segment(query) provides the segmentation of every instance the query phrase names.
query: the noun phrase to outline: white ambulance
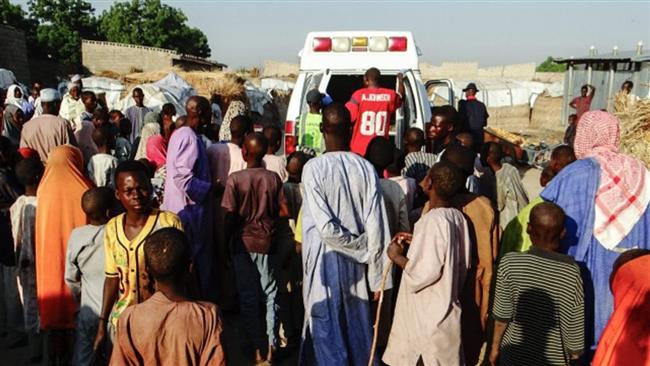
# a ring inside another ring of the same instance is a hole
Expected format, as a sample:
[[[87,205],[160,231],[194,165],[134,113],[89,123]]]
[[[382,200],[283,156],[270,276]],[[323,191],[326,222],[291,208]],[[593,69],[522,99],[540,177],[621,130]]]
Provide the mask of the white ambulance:
[[[304,47],[300,53],[300,71],[289,103],[285,125],[285,133],[284,148],[285,154],[290,154],[301,144],[304,128],[301,124],[301,116],[309,111],[305,100],[307,93],[314,88],[330,96],[334,102],[347,103],[354,92],[363,87],[363,76],[367,69],[375,67],[381,71],[381,79],[380,83],[383,87],[397,89],[396,75],[400,72],[404,74],[405,93],[402,106],[396,113],[395,122],[391,127],[390,135],[397,147],[402,147],[402,137],[407,128],[415,126],[424,129],[424,124],[431,119],[431,104],[419,70],[419,52],[411,32],[391,31],[331,31],[329,32],[312,32],[307,35]],[[427,82],[427,87],[448,83],[445,79]],[[454,100],[451,95],[448,100]]]

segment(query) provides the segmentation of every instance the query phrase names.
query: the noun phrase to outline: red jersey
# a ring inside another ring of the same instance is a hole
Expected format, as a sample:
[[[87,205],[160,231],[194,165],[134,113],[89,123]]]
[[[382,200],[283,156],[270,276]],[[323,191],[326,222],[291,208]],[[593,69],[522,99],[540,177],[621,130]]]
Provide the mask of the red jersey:
[[[388,138],[391,123],[394,113],[401,105],[401,97],[393,90],[382,88],[363,88],[355,92],[346,106],[350,112],[352,122],[354,126],[351,144],[351,151],[364,156],[368,145],[373,138],[377,136],[382,136]]]

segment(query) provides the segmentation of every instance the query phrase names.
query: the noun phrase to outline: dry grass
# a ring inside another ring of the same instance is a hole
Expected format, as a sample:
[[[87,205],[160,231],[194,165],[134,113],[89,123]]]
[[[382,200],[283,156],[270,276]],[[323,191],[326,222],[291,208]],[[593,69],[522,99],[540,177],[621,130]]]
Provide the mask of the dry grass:
[[[122,75],[113,71],[107,70],[103,70],[96,74],[96,76],[103,77],[105,77],[113,79],[120,79]]]
[[[621,129],[621,151],[631,155],[641,160],[650,168],[650,99],[643,99],[631,104],[627,95],[620,93],[615,96],[614,103],[614,112],[620,121]]]
[[[526,130],[529,126],[530,110],[529,106],[527,105],[522,105],[499,107],[488,107],[489,118],[488,121],[489,126],[501,128],[513,132],[518,132]]]
[[[125,75],[116,75],[115,73],[103,72],[99,76],[105,76],[117,79],[124,83],[127,91],[136,85],[148,83],[153,83],[163,78],[171,72],[174,72],[194,87],[195,90],[198,94],[209,98],[212,94],[216,93],[221,95],[228,101],[236,99],[246,100],[244,84],[244,78],[233,73],[217,71],[212,72],[200,71],[184,71],[178,68],[169,68],[151,72],[144,72],[132,73]]]

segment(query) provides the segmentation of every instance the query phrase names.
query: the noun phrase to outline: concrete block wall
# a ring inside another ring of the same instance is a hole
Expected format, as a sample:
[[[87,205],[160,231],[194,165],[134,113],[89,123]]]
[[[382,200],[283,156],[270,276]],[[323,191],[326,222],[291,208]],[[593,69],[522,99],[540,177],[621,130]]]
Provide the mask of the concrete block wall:
[[[468,79],[475,79],[478,73],[478,63],[474,62],[443,62],[440,66],[432,65],[424,63],[420,63],[421,73],[425,79],[443,78]]]
[[[179,55],[174,51],[157,48],[132,45],[128,45],[109,42],[103,42],[82,40],[82,62],[84,67],[88,69],[91,73],[98,73],[102,71],[111,71],[122,74],[128,73],[133,69],[138,69],[144,72],[155,71],[171,67],[173,59]]]
[[[264,63],[262,73],[262,77],[282,77],[297,76],[299,72],[299,64],[270,60],[266,60]]]
[[[515,64],[507,65],[503,66],[503,69],[501,77],[506,78],[526,80],[531,80],[534,78],[536,65],[535,63],[524,63],[520,64]]]
[[[3,25],[0,25],[0,46],[2,50],[0,52],[0,68],[11,70],[14,74],[19,82],[27,84],[31,83],[27,52],[24,34],[23,32],[12,27]]]
[[[535,63],[517,64],[479,68],[478,62],[443,62],[440,66],[428,64],[423,62],[420,65],[421,72],[424,79],[444,78],[448,78],[464,80],[475,80],[498,79],[505,78],[523,80],[532,80],[535,76]]]

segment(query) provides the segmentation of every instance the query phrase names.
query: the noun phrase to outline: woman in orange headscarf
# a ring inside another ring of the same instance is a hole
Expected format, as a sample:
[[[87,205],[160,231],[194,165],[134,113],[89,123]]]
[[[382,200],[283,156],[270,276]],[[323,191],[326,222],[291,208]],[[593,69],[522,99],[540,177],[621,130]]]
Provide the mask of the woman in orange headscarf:
[[[600,339],[592,364],[600,366],[632,365],[639,366],[650,366],[650,318],[647,314],[650,310],[650,281],[648,281],[648,268],[650,268],[650,250],[644,249],[632,249],[621,255],[615,262],[610,282],[614,300],[614,311]]]
[[[72,230],[87,223],[86,216],[81,207],[81,196],[94,185],[83,175],[83,158],[80,150],[72,146],[66,145],[57,147],[50,152],[45,171],[37,192],[38,207],[36,211],[35,256],[37,291],[41,329],[49,330],[74,328],[74,314],[77,308],[70,291],[64,282],[65,262],[68,238]]]

